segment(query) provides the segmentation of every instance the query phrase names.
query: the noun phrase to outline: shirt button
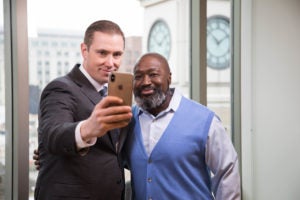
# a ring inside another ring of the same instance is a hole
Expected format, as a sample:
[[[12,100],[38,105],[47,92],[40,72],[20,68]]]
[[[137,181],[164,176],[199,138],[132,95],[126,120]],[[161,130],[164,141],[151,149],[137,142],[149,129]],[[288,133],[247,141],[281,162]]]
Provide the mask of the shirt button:
[[[152,163],[152,159],[150,157],[148,160],[148,163]]]
[[[152,197],[149,197],[148,200],[152,200]]]
[[[149,181],[147,182],[152,182],[152,178],[149,177],[147,180]]]

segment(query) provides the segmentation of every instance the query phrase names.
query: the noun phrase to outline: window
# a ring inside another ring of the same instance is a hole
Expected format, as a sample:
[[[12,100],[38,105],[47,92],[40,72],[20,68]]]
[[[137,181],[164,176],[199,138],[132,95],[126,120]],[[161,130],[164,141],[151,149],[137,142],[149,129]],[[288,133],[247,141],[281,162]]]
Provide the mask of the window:
[[[37,58],[29,57],[29,60],[36,59],[45,66],[35,66],[37,62],[30,62],[29,70],[29,74],[38,74],[36,81],[34,77],[29,80],[29,84],[36,88],[41,92],[45,86],[55,77],[67,74],[74,65],[82,60],[80,49],[80,44],[83,40],[83,34],[88,25],[94,21],[101,19],[110,19],[118,23],[124,31],[126,36],[130,36],[126,27],[131,27],[134,37],[138,33],[138,41],[140,41],[142,30],[142,25],[140,21],[136,23],[134,22],[143,18],[141,11],[130,13],[138,13],[139,17],[131,17],[131,20],[128,20],[128,9],[123,8],[128,4],[133,5],[141,10],[139,1],[134,0],[126,1],[117,1],[117,4],[122,4],[125,6],[120,6],[120,11],[110,12],[115,9],[116,1],[93,0],[87,4],[85,0],[81,0],[72,2],[73,11],[66,14],[65,8],[70,6],[70,1],[60,0],[51,0],[37,1],[27,0],[28,4],[28,22],[29,32],[34,34],[29,35],[28,41],[34,41],[41,44],[42,48],[37,45],[32,45],[28,51],[37,52]],[[33,149],[37,148],[37,131],[38,124],[37,113],[29,113],[30,128],[29,159],[30,157],[29,178],[29,196],[32,200],[36,180],[38,172],[35,169],[32,159]],[[39,95],[29,96],[34,105],[38,105],[39,101]],[[135,60],[131,60],[128,64],[132,69]],[[134,45],[137,40],[134,38],[130,43]],[[41,55],[45,51],[54,53],[50,54]],[[141,55],[141,46],[139,46],[138,51]],[[78,13],[82,13],[85,17],[79,16]],[[99,8],[104,8],[100,13]],[[124,18],[124,21],[117,21]],[[51,12],[55,10],[55,15]],[[86,14],[81,12],[86,10]],[[135,26],[132,28],[132,23]],[[111,15],[115,13],[118,15]]]
[[[114,1],[92,0],[88,5],[85,0],[72,2],[73,11],[65,15],[65,8],[70,6],[70,1],[60,0],[37,1],[27,0],[28,6],[28,27],[29,33],[28,44],[32,44],[29,50],[29,61],[23,58],[20,51],[26,49],[23,45],[22,31],[27,23],[20,23],[18,27],[9,21],[11,17],[6,17],[8,26],[3,26],[4,7],[7,12],[11,10],[9,6],[15,7],[24,1],[12,1],[11,5],[5,1],[0,0],[0,115],[0,199],[12,199],[12,196],[18,194],[20,199],[24,199],[28,192],[24,192],[23,186],[29,185],[29,200],[32,199],[37,174],[32,161],[32,152],[37,146],[37,135],[36,131],[38,126],[37,109],[40,93],[46,84],[53,79],[52,75],[62,75],[70,70],[74,64],[82,61],[79,49],[82,41],[83,32],[90,23],[101,18],[110,19],[118,23],[125,32],[126,40],[126,45],[132,49],[131,57],[123,63],[127,66],[120,66],[130,73],[136,59],[143,53],[147,51],[148,36],[152,26],[158,21],[165,21],[171,33],[171,49],[168,55],[173,74],[173,86],[179,87],[183,94],[198,100],[195,90],[199,90],[199,84],[194,80],[202,77],[198,74],[190,79],[194,71],[193,67],[197,67],[201,65],[192,61],[202,53],[197,44],[198,38],[194,36],[197,31],[192,31],[195,24],[199,22],[199,18],[190,18],[191,10],[199,14],[199,8],[195,9],[190,3],[203,2],[196,0],[187,1],[163,0],[147,1],[143,0],[117,1],[121,10],[110,12],[116,9]],[[228,132],[232,132],[231,93],[232,79],[231,74],[232,66],[220,70],[208,66],[205,70],[207,79],[205,85],[207,92],[207,105],[217,113],[227,125]],[[231,23],[230,13],[231,13],[230,0],[215,1],[207,0],[207,17],[218,16],[223,16]],[[21,77],[20,80],[10,80],[13,67],[9,62],[12,56],[9,52],[16,52],[22,58],[16,63],[23,63],[23,66],[14,66],[22,75],[15,74],[14,77]],[[14,98],[30,96],[29,116],[24,116],[24,105],[28,106],[26,99],[22,99],[23,104],[16,106],[13,102],[18,102]],[[4,27],[14,32],[10,36],[12,41],[6,41]],[[21,91],[18,85],[10,85],[19,81],[23,86],[28,83],[28,90]],[[23,13],[7,13],[7,16],[12,16],[20,19],[24,19]],[[27,73],[25,63],[30,63],[29,70],[30,80],[26,80],[23,72]],[[17,49],[4,49],[4,44],[18,44]],[[15,172],[21,174],[17,184],[13,182],[12,177]],[[133,5],[137,11],[128,13],[125,5]],[[18,160],[20,166],[11,166],[13,158]],[[85,17],[75,18],[86,9]],[[51,52],[54,57],[42,55],[46,51]],[[48,64],[48,68],[46,73],[44,66],[46,57]],[[29,182],[25,183],[23,177],[27,177],[29,171]],[[29,150],[29,170],[27,160],[21,158],[26,158]],[[11,96],[13,87],[16,92],[16,97]],[[12,134],[16,139],[12,147]],[[28,144],[20,142],[29,140],[29,149]],[[103,12],[99,12],[99,7],[104,8]],[[58,63],[56,67],[49,63]],[[113,1],[113,8],[108,6]],[[223,37],[216,40],[223,42]],[[125,173],[128,180],[130,173]],[[57,15],[51,14],[54,9]],[[117,16],[110,15],[117,12]],[[132,14],[139,14],[138,18]],[[166,16],[165,10],[169,11]],[[96,5],[91,8],[91,4]],[[17,39],[12,36],[17,35]],[[25,134],[20,134],[23,130]],[[196,20],[191,23],[190,20]],[[12,111],[15,118],[12,117]]]

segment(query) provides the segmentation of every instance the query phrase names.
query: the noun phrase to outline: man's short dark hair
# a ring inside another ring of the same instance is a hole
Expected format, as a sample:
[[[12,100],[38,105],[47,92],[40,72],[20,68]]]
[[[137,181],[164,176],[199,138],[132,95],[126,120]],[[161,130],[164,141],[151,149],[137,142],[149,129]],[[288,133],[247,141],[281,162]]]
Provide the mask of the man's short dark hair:
[[[124,49],[125,47],[125,37],[123,32],[119,26],[119,25],[111,21],[107,20],[98,20],[100,21],[96,21],[90,25],[87,29],[85,33],[84,40],[85,45],[86,43],[88,50],[91,44],[92,44],[94,33],[98,31],[103,33],[112,34],[117,34],[122,36],[124,43]]]

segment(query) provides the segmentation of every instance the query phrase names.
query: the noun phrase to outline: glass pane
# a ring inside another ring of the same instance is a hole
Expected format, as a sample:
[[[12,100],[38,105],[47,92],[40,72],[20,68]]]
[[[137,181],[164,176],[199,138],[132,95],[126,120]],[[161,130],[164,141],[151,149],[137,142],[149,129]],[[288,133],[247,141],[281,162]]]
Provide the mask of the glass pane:
[[[208,0],[207,3],[207,72],[207,106],[216,112],[216,113],[221,119],[229,135],[231,132],[231,98],[230,93],[231,77],[230,54],[231,56],[230,47],[230,12],[231,14],[230,5],[231,4],[230,0],[224,0],[220,1]]]
[[[5,157],[6,153],[5,152],[6,143],[6,139],[5,132],[6,134],[5,115],[5,78],[4,73],[5,75],[4,56],[4,40],[3,13],[3,0],[1,0],[0,3],[0,199],[4,199],[5,193],[4,195],[4,190],[5,170]]]
[[[172,72],[172,84],[180,89],[185,96],[189,96],[190,78],[190,47],[189,43],[190,39],[189,25],[190,11],[190,1],[176,1],[156,0],[152,1],[134,0],[89,0],[87,5],[87,0],[79,0],[75,1],[71,0],[28,0],[29,50],[30,95],[30,158],[32,158],[33,149],[37,148],[37,130],[38,124],[37,113],[39,98],[42,90],[48,82],[59,76],[65,75],[77,62],[81,63],[81,57],[80,46],[84,32],[88,25],[94,21],[101,19],[108,19],[118,23],[125,33],[126,39],[126,46],[123,61],[119,71],[132,72],[132,69],[138,57],[143,53],[150,51],[155,51],[161,53],[168,59]],[[32,199],[37,172],[34,168],[33,160],[30,160],[30,196]],[[153,37],[160,40],[157,44],[153,43]],[[72,5],[72,9],[66,15],[66,9]],[[130,175],[127,170],[126,175],[128,181]],[[168,9],[168,14],[164,11]],[[55,15],[52,14],[55,9]]]
[[[57,77],[62,76],[69,72],[76,63],[81,63],[82,59],[80,49],[80,45],[83,40],[84,30],[93,22],[100,19],[108,19],[113,21],[120,25],[126,37],[126,47],[124,56],[120,71],[132,72],[133,65],[142,52],[143,14],[143,8],[138,0],[88,0],[79,0],[75,1],[71,0],[28,0],[28,24],[29,36],[28,40],[29,52],[29,84],[30,90],[29,125],[30,135],[29,142],[30,146],[29,155],[30,160],[29,183],[29,199],[33,199],[34,188],[38,172],[35,168],[32,158],[34,149],[38,147],[37,131],[38,123],[38,116],[37,116],[39,100],[43,88],[52,80]],[[127,170],[125,179],[130,180],[130,175]],[[67,10],[72,4],[72,9]],[[55,9],[55,14],[52,13]]]

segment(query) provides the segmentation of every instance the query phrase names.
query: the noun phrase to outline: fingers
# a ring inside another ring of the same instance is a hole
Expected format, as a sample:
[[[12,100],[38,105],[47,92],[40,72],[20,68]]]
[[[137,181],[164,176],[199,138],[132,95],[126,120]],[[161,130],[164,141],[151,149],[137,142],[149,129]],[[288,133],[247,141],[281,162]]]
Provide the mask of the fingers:
[[[36,170],[39,170],[40,168],[40,163],[37,159],[34,163]]]
[[[39,154],[38,150],[36,149],[34,149],[33,153],[34,153],[33,157],[32,157],[34,161],[34,163],[36,170],[39,170],[40,169]]]
[[[131,109],[131,107],[122,105],[122,99],[121,99],[117,97],[108,96],[102,101],[96,105],[92,114],[96,119],[96,122],[101,123],[112,123],[112,124],[125,121],[129,121],[132,116]]]
[[[108,108],[102,109],[97,108],[96,110],[95,108],[93,113],[94,117],[96,117],[98,122],[103,122],[110,123],[127,120],[131,118],[132,117],[131,108],[128,106],[113,106]]]
[[[88,141],[94,137],[100,137],[104,135],[109,131],[113,129],[120,128],[125,126],[129,123],[132,116],[131,107],[122,105],[122,99],[115,97],[111,96],[107,96],[99,103],[95,107],[89,118],[83,122],[81,126],[80,131],[81,136],[84,141]]]
[[[32,159],[33,157],[33,160],[38,160],[39,159],[38,155],[33,155]]]
[[[107,96],[101,100],[96,106],[97,107],[105,108],[116,105],[121,105],[123,104],[123,100],[121,98],[114,96]]]
[[[123,121],[128,121],[131,119],[132,115],[130,107],[126,106],[115,106],[104,109],[95,109],[93,115],[94,118],[95,116],[95,121],[98,123],[115,123]]]
[[[34,158],[32,159],[36,161],[35,162],[39,160],[39,153],[37,149],[35,149],[33,153],[34,153],[32,158]]]
[[[34,149],[34,153],[33,151],[34,155],[38,155],[39,153],[37,149]]]
[[[104,126],[107,126],[104,128],[108,130],[107,131],[118,128],[122,128],[128,125],[130,121],[131,120],[126,120],[128,121],[123,121],[112,123],[108,123]]]

